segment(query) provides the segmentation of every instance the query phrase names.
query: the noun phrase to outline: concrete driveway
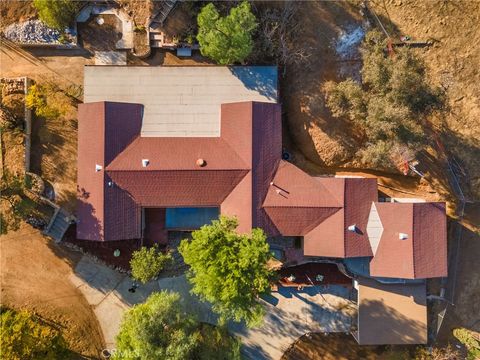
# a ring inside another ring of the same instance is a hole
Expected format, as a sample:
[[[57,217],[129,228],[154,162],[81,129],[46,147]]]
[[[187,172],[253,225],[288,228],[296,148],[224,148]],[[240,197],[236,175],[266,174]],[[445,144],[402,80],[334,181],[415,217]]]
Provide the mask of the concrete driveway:
[[[232,323],[228,325],[230,332],[242,340],[242,351],[245,357],[252,359],[280,359],[284,351],[299,337],[308,332],[344,332],[349,330],[353,313],[354,303],[348,299],[351,290],[340,286],[306,288],[301,291],[295,289],[283,288],[262,300],[268,312],[261,327],[249,329],[242,325]],[[91,258],[84,256],[75,268],[75,272],[71,277],[71,281],[81,290],[88,302],[93,308],[101,327],[107,348],[112,350],[115,346],[115,336],[118,332],[123,313],[131,306],[144,301],[153,291],[168,290],[179,292],[186,303],[187,308],[198,315],[201,321],[215,324],[217,319],[209,304],[200,302],[197,297],[190,294],[190,286],[185,276],[162,278],[139,287],[135,293],[127,292],[132,283],[130,278],[107,267],[94,262]]]

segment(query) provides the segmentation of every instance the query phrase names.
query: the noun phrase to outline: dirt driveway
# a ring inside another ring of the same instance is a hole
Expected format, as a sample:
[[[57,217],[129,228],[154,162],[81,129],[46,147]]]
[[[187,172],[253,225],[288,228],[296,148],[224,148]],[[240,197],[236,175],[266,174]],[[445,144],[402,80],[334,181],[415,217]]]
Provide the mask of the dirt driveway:
[[[98,358],[100,352],[103,347],[103,339],[95,316],[91,308],[81,293],[69,280],[69,276],[79,257],[66,252],[51,241],[43,237],[40,232],[24,224],[19,230],[0,237],[1,300],[1,304],[17,309],[27,309],[56,324],[61,330],[71,350],[80,355]]]

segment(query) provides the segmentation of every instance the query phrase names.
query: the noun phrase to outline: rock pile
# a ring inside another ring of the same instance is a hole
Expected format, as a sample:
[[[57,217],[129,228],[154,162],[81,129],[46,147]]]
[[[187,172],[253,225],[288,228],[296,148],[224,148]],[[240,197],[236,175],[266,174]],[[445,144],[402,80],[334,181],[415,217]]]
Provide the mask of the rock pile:
[[[25,22],[12,24],[4,30],[4,36],[9,40],[17,43],[26,44],[65,44],[66,39],[68,43],[67,37],[63,36],[59,31],[49,27],[39,20],[29,20]]]

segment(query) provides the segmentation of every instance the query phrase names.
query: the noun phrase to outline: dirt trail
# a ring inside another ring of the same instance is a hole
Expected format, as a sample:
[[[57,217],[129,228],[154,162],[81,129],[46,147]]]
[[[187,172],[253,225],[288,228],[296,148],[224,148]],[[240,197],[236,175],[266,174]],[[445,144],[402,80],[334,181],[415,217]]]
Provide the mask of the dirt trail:
[[[56,324],[61,330],[71,350],[80,355],[98,358],[100,352],[103,347],[103,339],[94,313],[79,290],[70,282],[69,275],[79,258],[79,254],[70,254],[42,236],[40,232],[27,225],[23,225],[20,230],[0,237],[1,299],[1,304],[17,309],[27,309],[36,313],[43,318]]]

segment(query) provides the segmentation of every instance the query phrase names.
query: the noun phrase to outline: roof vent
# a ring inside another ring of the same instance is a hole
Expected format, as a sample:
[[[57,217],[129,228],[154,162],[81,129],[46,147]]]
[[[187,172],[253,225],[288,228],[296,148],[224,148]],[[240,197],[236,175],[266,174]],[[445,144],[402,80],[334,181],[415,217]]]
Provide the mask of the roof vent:
[[[402,240],[406,240],[408,239],[408,235],[405,233],[399,233],[399,239]]]
[[[149,159],[142,159],[142,165],[143,167],[147,167],[149,164]]]
[[[348,231],[353,232],[357,232],[357,229],[356,224],[354,224],[349,226],[348,227]]]
[[[98,172],[102,170],[102,166],[97,164],[95,166],[95,171]]]
[[[197,158],[196,164],[197,166],[202,167],[206,166],[206,164],[207,164],[205,160],[201,158],[199,158],[198,160]]]
[[[108,181],[108,187],[113,187],[113,182],[112,181]]]

